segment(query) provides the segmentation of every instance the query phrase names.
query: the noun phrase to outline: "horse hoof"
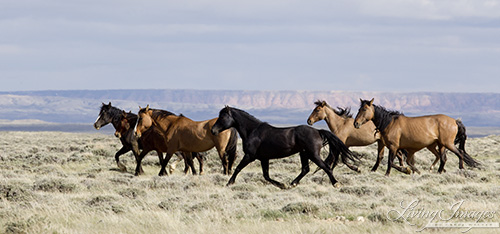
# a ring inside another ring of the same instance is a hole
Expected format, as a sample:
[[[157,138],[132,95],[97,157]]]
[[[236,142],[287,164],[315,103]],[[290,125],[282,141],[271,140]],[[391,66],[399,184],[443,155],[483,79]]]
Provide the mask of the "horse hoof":
[[[409,174],[413,173],[412,172],[411,168],[407,167],[406,168],[406,172],[404,173]]]
[[[340,188],[341,187],[341,183],[339,182],[336,183],[332,186],[335,188]]]

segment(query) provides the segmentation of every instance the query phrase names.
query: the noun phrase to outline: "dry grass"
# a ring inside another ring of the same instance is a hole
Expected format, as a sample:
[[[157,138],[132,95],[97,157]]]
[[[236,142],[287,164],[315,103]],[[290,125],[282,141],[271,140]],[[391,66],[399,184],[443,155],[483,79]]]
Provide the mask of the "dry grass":
[[[392,210],[403,211],[399,203],[407,204],[414,200],[419,200],[418,208],[430,211],[442,210],[449,211],[452,204],[463,200],[462,211],[492,211],[497,212],[490,218],[484,218],[479,222],[499,222],[500,188],[500,135],[468,140],[467,151],[483,163],[484,169],[458,170],[457,157],[448,153],[447,173],[439,174],[427,170],[434,157],[424,150],[416,154],[417,164],[423,174],[408,176],[393,170],[391,177],[385,177],[386,160],[376,173],[368,172],[374,162],[375,146],[352,149],[364,156],[359,166],[364,172],[357,174],[342,166],[334,169],[334,175],[344,185],[340,188],[333,188],[323,172],[306,175],[299,186],[288,190],[281,190],[264,181],[259,162],[252,163],[239,175],[234,186],[225,187],[229,177],[221,174],[220,162],[214,150],[208,154],[204,176],[183,175],[179,169],[172,175],[164,177],[155,176],[159,170],[156,156],[148,156],[144,162],[145,175],[136,177],[131,174],[135,163],[130,153],[121,157],[128,167],[129,173],[118,173],[113,156],[121,145],[115,137],[99,134],[85,134],[50,132],[0,132],[0,233],[338,233],[405,233],[417,231],[429,219],[416,217],[408,220],[417,226],[412,226],[401,219],[395,221],[388,218],[387,214]],[[301,170],[298,156],[271,162],[271,178],[290,183]],[[464,229],[425,229],[424,232],[458,232]],[[499,229],[472,229],[469,233],[487,232],[496,234]],[[474,219],[453,219],[454,222],[472,222]]]

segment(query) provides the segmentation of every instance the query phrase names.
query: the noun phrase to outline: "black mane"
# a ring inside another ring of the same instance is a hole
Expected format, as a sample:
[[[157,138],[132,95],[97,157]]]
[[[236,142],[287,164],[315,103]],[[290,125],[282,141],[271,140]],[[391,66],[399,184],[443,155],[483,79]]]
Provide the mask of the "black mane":
[[[337,106],[337,110],[336,110],[332,108],[333,111],[339,116],[343,118],[353,118],[353,114],[349,111],[351,111],[351,108],[349,107],[344,108],[338,107]]]

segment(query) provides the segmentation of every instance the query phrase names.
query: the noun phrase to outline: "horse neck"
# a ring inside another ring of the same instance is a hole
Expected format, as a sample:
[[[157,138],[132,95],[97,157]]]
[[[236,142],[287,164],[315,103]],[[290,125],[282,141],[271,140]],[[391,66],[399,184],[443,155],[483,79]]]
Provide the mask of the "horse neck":
[[[332,132],[337,133],[344,124],[345,123],[347,119],[344,118],[335,113],[331,107],[327,107],[325,108],[326,116],[325,120],[329,128]]]
[[[393,121],[395,116],[396,118],[400,114],[396,114],[389,111],[384,108],[374,105],[375,109],[375,111],[374,116],[372,120],[376,127],[376,129],[383,133],[388,125]]]
[[[234,127],[237,131],[242,139],[242,140],[246,141],[246,140],[253,130],[255,130],[259,125],[263,123],[263,122],[257,119],[249,114],[242,111],[232,111],[232,115],[234,120],[235,120],[235,125]]]
[[[117,130],[120,128],[122,118],[121,117],[123,112],[124,111],[115,107],[111,107],[109,111],[107,112],[110,114],[111,118],[111,122],[116,131]]]
[[[166,131],[171,127],[172,123],[176,121],[180,118],[183,118],[173,115],[167,115],[169,116],[159,117],[160,116],[155,117],[151,116],[152,122],[152,127],[158,128],[160,130],[164,132],[168,132]]]

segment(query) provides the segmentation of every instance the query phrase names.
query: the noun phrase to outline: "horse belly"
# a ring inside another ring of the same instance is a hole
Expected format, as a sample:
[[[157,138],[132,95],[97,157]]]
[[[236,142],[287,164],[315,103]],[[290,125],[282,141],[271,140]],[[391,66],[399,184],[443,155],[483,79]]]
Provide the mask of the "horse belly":
[[[410,149],[419,150],[424,148],[435,143],[437,139],[436,137],[430,136],[429,135],[423,136],[413,136],[415,135],[407,136],[403,135],[400,140],[400,144],[399,148],[402,149]]]

